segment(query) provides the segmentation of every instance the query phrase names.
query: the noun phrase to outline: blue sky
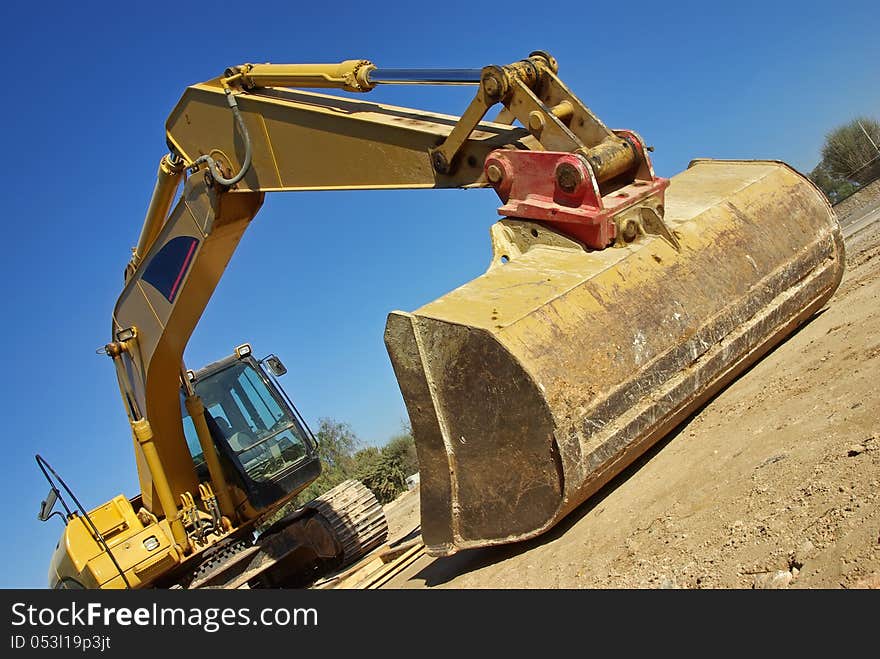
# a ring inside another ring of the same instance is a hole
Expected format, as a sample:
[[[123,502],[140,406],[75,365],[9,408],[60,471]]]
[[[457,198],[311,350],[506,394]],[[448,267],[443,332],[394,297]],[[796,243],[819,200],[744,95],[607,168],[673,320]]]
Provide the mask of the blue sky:
[[[136,241],[164,146],[164,121],[186,86],[218,75],[226,66],[247,62],[331,62],[366,57],[381,67],[479,67],[512,62],[539,48],[551,52],[560,62],[560,76],[610,127],[635,129],[653,146],[657,174],[673,176],[695,157],[782,159],[806,173],[816,164],[825,132],[857,115],[880,116],[880,23],[875,2],[738,2],[722,8],[709,3],[572,3],[565,10],[533,3],[359,3],[342,1],[325,7],[315,3],[107,3],[3,3],[5,88],[2,111],[7,153],[3,161],[6,236],[0,276],[6,288],[1,340],[11,364],[2,397],[6,435],[2,498],[7,542],[2,543],[3,587],[45,587],[48,561],[62,527],[57,518],[39,524],[35,515],[46,488],[32,456],[38,451],[51,462],[89,508],[119,493],[136,494],[137,479],[129,430],[110,360],[94,352],[109,339],[110,317],[131,247]],[[498,202],[492,190],[270,194],[235,255],[186,352],[188,366],[195,367],[229,353],[235,345],[248,340],[260,356],[275,351],[290,369],[282,381],[310,425],[325,415],[350,424],[366,444],[382,444],[400,429],[406,413],[382,340],[386,314],[393,309],[412,310],[483,272],[490,256],[489,232]],[[472,89],[387,87],[370,94],[370,100],[457,114],[467,106]]]

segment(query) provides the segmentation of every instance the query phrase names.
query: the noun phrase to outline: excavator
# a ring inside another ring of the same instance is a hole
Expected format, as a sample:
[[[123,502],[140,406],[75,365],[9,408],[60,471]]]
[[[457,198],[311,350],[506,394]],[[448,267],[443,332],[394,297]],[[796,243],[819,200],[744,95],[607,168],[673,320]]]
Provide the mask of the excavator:
[[[352,481],[263,527],[320,473],[314,438],[274,378],[285,370],[277,356],[257,361],[247,343],[213,365],[191,372],[183,362],[184,348],[241,239],[268,192],[303,190],[492,188],[501,202],[490,232],[492,255],[486,273],[413,311],[388,313],[384,340],[411,423],[419,463],[421,535],[432,556],[529,539],[544,534],[821,308],[843,278],[844,248],[838,221],[823,194],[805,177],[782,161],[698,159],[670,179],[655,175],[646,141],[633,130],[610,129],[561,81],[557,62],[548,52],[536,51],[511,64],[471,69],[382,69],[365,59],[329,64],[243,64],[187,89],[165,123],[168,147],[112,319],[112,337],[103,350],[113,361],[133,437],[141,493],[130,499],[120,495],[92,510],[66,508],[65,529],[51,560],[49,586],[90,588],[287,586],[304,584],[369,552],[388,532],[381,510],[362,485]],[[459,117],[359,100],[358,95],[387,84],[472,85],[476,95]],[[58,494],[57,474],[38,456],[52,488],[39,517],[48,518]],[[351,94],[329,95],[312,89],[338,89]]]

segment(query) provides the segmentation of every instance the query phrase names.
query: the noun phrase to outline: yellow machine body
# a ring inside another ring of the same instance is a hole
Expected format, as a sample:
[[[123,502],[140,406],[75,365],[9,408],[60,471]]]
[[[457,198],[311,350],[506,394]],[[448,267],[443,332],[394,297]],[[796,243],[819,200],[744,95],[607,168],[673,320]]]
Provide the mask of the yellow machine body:
[[[131,502],[120,494],[108,502],[88,512],[88,516],[113,554],[106,552],[82,516],[74,516],[68,522],[52,557],[49,569],[49,584],[57,588],[104,588],[117,589],[141,586],[177,566],[183,558],[174,548],[167,521],[145,521],[138,517]],[[126,584],[119,571],[125,574]]]
[[[422,533],[430,552],[436,555],[534,537],[552,527],[824,304],[839,285],[844,265],[843,243],[837,222],[826,199],[807,179],[780,162],[697,161],[673,179],[666,195],[666,222],[679,242],[679,249],[659,236],[644,236],[625,247],[590,251],[536,223],[502,220],[493,230],[495,257],[487,273],[411,313],[390,314],[385,339],[412,422],[419,457]]]
[[[533,537],[547,531],[823,305],[841,281],[845,258],[839,226],[826,199],[807,179],[783,163],[766,161],[697,161],[670,181],[655,176],[644,140],[631,130],[611,130],[557,77],[557,61],[539,50],[519,62],[473,70],[412,71],[406,83],[477,85],[476,95],[460,117],[297,90],[303,86],[365,92],[403,77],[359,58],[331,65],[246,64],[226,69],[222,76],[188,87],[165,123],[170,153],[161,160],[156,185],[113,313],[112,336],[104,351],[113,359],[132,434],[141,492],[132,502],[120,496],[92,512],[95,529],[73,514],[53,559],[50,579],[98,587],[163,583],[183,572],[190,586],[206,550],[246,538],[259,518],[275,511],[287,497],[254,506],[222,466],[198,396],[189,390],[183,351],[265,193],[300,190],[496,188],[505,217],[492,226],[493,262],[485,274],[411,313],[390,313],[384,340],[410,416],[419,459],[422,535],[431,553],[439,555]],[[197,471],[182,428],[181,387],[207,464],[207,473]],[[501,112],[487,121],[489,109],[501,105]],[[253,573],[243,562],[240,581]]]

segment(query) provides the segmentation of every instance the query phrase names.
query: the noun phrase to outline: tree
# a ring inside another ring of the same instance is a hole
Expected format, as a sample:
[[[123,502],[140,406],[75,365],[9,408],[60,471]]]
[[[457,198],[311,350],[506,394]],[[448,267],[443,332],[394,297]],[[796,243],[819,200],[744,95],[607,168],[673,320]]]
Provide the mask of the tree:
[[[810,172],[809,177],[824,193],[832,204],[849,196],[859,187],[851,181],[834,176],[820,163]]]
[[[356,464],[352,456],[360,446],[361,442],[349,424],[324,417],[319,420],[319,428],[315,434],[318,442],[318,454],[321,462],[322,470],[321,475],[297,497],[297,502],[301,505],[315,498],[351,477],[355,470]]]
[[[870,175],[874,177],[873,171],[880,168],[880,122],[870,117],[858,117],[827,133],[821,152],[821,160],[809,175],[810,179],[821,189],[833,204],[849,196],[870,179],[865,178]]]
[[[822,158],[820,165],[834,178],[841,179],[849,179],[857,170],[878,157],[880,142],[880,122],[872,118],[864,117],[857,117],[849,122],[834,129],[826,135],[821,154]]]
[[[388,503],[407,490],[406,478],[418,470],[418,466],[413,437],[407,434],[394,437],[381,449],[373,447],[362,450],[355,454],[354,459],[357,465],[353,476],[359,480],[374,493],[380,503]]]
[[[357,479],[370,489],[381,504],[390,502],[407,489],[406,478],[419,470],[414,440],[407,424],[403,426],[404,433],[393,437],[381,448],[373,446],[364,447],[348,422],[340,422],[327,417],[319,419],[319,428],[315,434],[318,444],[318,452],[322,468],[321,475],[298,495],[292,502],[284,506],[261,524],[262,529],[348,479]]]
[[[349,423],[336,421],[330,418],[324,417],[319,420],[319,427],[316,433],[316,438],[318,442],[318,452],[323,465],[332,468],[345,468],[356,450],[360,447],[361,442],[351,427]]]
[[[405,433],[394,437],[387,442],[382,452],[388,456],[388,459],[400,465],[400,466],[406,477],[418,472],[419,468],[414,440],[411,433]]]
[[[405,489],[405,478],[398,466],[389,461],[384,452],[375,447],[371,447],[358,452],[355,456],[356,468],[353,476],[371,490],[379,502],[383,504],[393,500],[401,489],[401,483]]]

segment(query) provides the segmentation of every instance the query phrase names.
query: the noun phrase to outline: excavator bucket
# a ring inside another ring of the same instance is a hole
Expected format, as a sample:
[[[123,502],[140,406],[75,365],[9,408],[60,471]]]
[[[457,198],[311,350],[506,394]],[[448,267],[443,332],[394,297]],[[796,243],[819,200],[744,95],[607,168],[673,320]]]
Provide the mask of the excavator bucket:
[[[411,313],[392,312],[387,321],[385,340],[411,420],[419,459],[423,539],[432,555],[449,555],[459,550],[524,540],[547,531],[824,305],[841,282],[845,251],[837,221],[824,196],[804,177],[780,162],[699,160],[672,179],[665,198],[665,223],[672,235],[643,234],[628,245],[593,251],[540,223],[504,218],[492,227],[494,257],[488,272]]]

